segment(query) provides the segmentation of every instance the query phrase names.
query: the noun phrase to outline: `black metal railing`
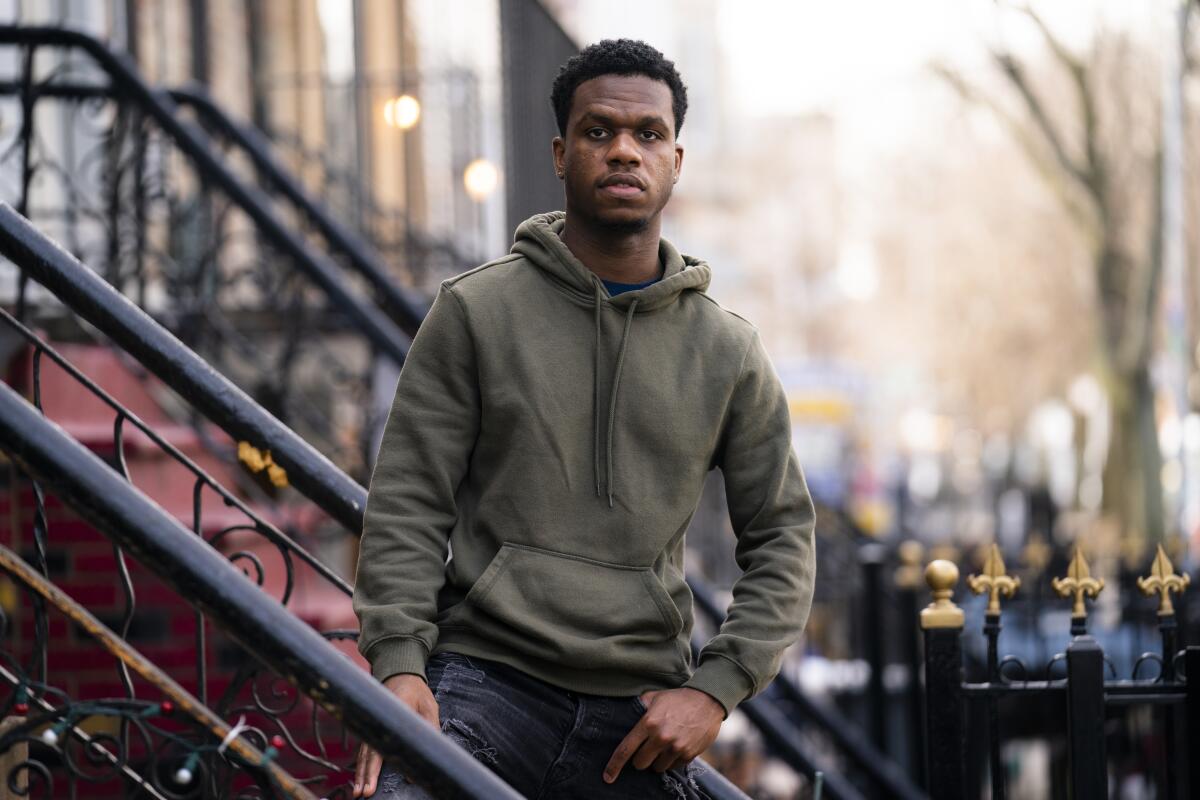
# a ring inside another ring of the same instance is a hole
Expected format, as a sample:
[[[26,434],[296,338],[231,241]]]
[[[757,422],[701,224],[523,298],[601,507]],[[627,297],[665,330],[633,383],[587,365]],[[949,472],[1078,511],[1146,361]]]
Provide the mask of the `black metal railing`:
[[[183,114],[167,93],[145,83],[128,60],[87,35],[64,29],[0,26],[0,52],[18,53],[16,72],[0,76],[0,90],[22,123],[7,127],[0,141],[0,173],[10,177],[0,196],[60,239],[112,283],[172,328],[195,350],[353,474],[366,476],[371,442],[385,412],[375,400],[379,356],[401,364],[408,343],[406,334],[371,298],[386,290],[388,307],[414,331],[424,304],[389,282],[376,258],[371,274],[362,270],[367,248],[342,231],[338,241],[353,248],[359,257],[337,260],[314,247],[317,240],[336,246],[317,223],[319,207],[291,213],[272,197],[284,196],[281,181],[265,182],[275,196],[242,177],[258,168],[226,139],[214,140]],[[23,309],[27,300],[22,282],[17,303]]]
[[[283,164],[304,164],[304,180],[310,194],[318,196],[333,217],[357,232],[390,264],[405,264],[406,283],[430,292],[441,280],[487,261],[487,255],[467,251],[460,244],[424,231],[412,222],[412,215],[403,209],[386,204],[361,180],[358,171],[336,163],[337,159],[326,150],[309,145],[296,133],[274,128],[261,131]]]
[[[1105,582],[1092,577],[1079,549],[1066,577],[1053,580],[1054,591],[1073,599],[1071,637],[1068,647],[1035,673],[1020,658],[1000,655],[1001,599],[1014,593],[1021,583],[1007,574],[998,549],[993,548],[982,572],[967,579],[972,591],[989,596],[982,629],[988,649],[981,673],[972,677],[965,671],[962,642],[965,614],[950,600],[959,575],[956,565],[944,559],[932,562],[925,573],[935,601],[921,612],[925,658],[928,771],[932,798],[966,798],[984,796],[985,782],[993,799],[1002,800],[1008,794],[1008,771],[1003,754],[1004,718],[1002,704],[1056,709],[1058,730],[1042,730],[1043,735],[1064,737],[1066,762],[1045,778],[1053,796],[1107,797],[1110,765],[1106,753],[1115,728],[1113,718],[1138,705],[1150,713],[1151,726],[1161,742],[1162,761],[1137,765],[1140,774],[1155,785],[1155,795],[1171,799],[1193,797],[1200,780],[1195,764],[1195,743],[1200,740],[1200,683],[1191,676],[1200,675],[1200,647],[1180,648],[1176,618],[1170,594],[1181,591],[1189,581],[1177,574],[1160,548],[1151,577],[1141,579],[1142,589],[1159,596],[1160,649],[1140,656],[1127,679],[1119,679],[1098,641],[1087,632],[1086,596],[1096,597]],[[986,767],[986,779],[976,768],[968,741],[978,742],[987,742],[987,752],[978,751]],[[1147,675],[1149,663],[1157,666],[1157,674]]]
[[[0,444],[26,474],[59,497],[191,603],[198,607],[252,658],[299,687],[319,707],[347,725],[366,742],[398,758],[409,776],[439,796],[473,798],[517,797],[496,776],[447,739],[437,734],[381,685],[332,646],[330,642],[265,594],[227,559],[134,488],[118,472],[41,416],[39,411],[6,386],[0,387]]]
[[[77,796],[82,785],[116,782],[156,799],[191,793],[197,783],[203,784],[211,797],[220,794],[220,787],[232,785],[232,771],[239,770],[263,791],[273,795],[306,800],[315,798],[307,788],[279,765],[277,758],[282,741],[240,736],[228,724],[83,607],[8,548],[0,545],[0,566],[28,596],[47,603],[110,654],[126,675],[133,673],[156,690],[156,698],[73,698],[63,689],[32,677],[11,654],[0,652],[0,678],[9,688],[0,715],[9,722],[0,735],[0,754],[21,753],[18,764],[0,778],[22,796]],[[120,733],[90,733],[82,727],[85,722],[95,729],[97,718]],[[7,639],[6,620],[0,616],[0,639]],[[54,776],[57,772],[62,776],[57,787]],[[214,758],[229,752],[227,759]]]
[[[401,267],[410,287],[422,287],[423,297],[442,279],[482,263],[486,259],[464,252],[457,244],[419,230],[405,210],[383,205],[355,174],[334,164],[328,151],[306,146],[299,136],[275,130],[261,131],[230,117],[199,84],[169,89],[175,103],[194,112],[207,131],[216,138],[226,140],[253,164],[260,180],[317,230],[329,246],[330,251],[347,262],[347,267],[361,275],[374,289],[377,300],[406,332],[413,333],[424,312],[424,303],[407,297],[393,298],[399,293],[411,295],[398,287],[392,275]],[[303,165],[304,183],[285,164]]]
[[[741,708],[771,744],[774,750],[795,769],[813,779],[817,770],[826,773],[825,790],[834,798],[869,796],[916,800],[925,796],[899,765],[874,745],[859,728],[836,709],[814,699],[790,676],[782,674],[776,678],[765,697],[751,699]],[[848,766],[869,780],[866,790],[857,789],[831,765],[822,761],[797,733],[805,727],[818,731],[833,744]],[[693,577],[688,581],[697,606],[712,624],[719,624],[726,614],[711,589]],[[779,709],[781,701],[793,706],[798,714],[793,718],[783,715]]]
[[[8,205],[0,203],[0,251],[29,279],[37,282],[164,382],[235,439],[270,449],[274,460],[287,471],[289,483],[351,531],[360,531],[366,499],[365,489],[196,354],[181,341],[87,267],[57,245]]]
[[[332,253],[341,256],[345,264],[363,278],[371,287],[378,305],[386,311],[397,325],[409,335],[414,335],[427,309],[408,295],[391,276],[391,271],[374,248],[353,231],[335,219],[321,203],[310,195],[296,178],[282,166],[273,154],[270,142],[259,132],[234,121],[199,86],[174,88],[169,92],[176,104],[195,110],[206,130],[227,141],[250,160],[265,188],[272,189],[288,202],[327,242]],[[461,260],[457,265],[460,271],[473,265]]]

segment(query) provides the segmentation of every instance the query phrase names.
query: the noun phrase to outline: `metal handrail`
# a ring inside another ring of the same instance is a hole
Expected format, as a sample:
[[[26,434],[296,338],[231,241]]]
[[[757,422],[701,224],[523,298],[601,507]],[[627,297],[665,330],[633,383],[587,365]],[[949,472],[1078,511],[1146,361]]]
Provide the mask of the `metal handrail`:
[[[8,326],[30,345],[34,354],[34,382],[35,404],[39,390],[37,379],[43,355],[113,411],[115,415],[116,445],[120,463],[124,464],[123,437],[124,422],[131,424],[159,448],[192,474],[197,485],[206,487],[221,497],[225,505],[239,510],[251,521],[253,529],[282,551],[294,556],[329,584],[349,597],[353,591],[351,585],[292,537],[257,512],[244,501],[219,482],[197,463],[81,371],[52,346],[5,310],[0,307],[0,323]],[[289,587],[282,599],[286,603],[291,584],[289,559]]]
[[[175,103],[165,91],[153,87],[143,80],[127,56],[113,52],[97,39],[79,31],[54,27],[0,25],[0,45],[43,46],[77,48],[89,55],[112,82],[168,135],[179,150],[188,156],[205,178],[221,188],[271,242],[289,257],[363,333],[379,350],[400,365],[407,352],[406,337],[399,327],[373,304],[354,295],[344,286],[338,265],[330,257],[315,252],[281,220],[262,191],[238,178],[216,154],[216,148],[204,132],[179,120]]]
[[[904,800],[924,800],[928,796],[916,786],[897,763],[881,752],[842,715],[810,697],[808,693],[787,675],[779,674],[773,683],[785,697],[796,705],[805,719],[825,731],[856,768],[860,770],[888,797]],[[754,700],[742,706],[754,723],[768,738],[789,753],[799,752],[793,733],[782,729],[791,726],[790,721]],[[711,589],[690,575],[688,581],[698,608],[716,625],[726,617]],[[793,766],[802,767],[802,762],[794,762]]]
[[[230,735],[230,726],[178,683],[50,581],[41,575],[9,548],[0,544],[0,568],[14,580],[55,607],[75,624],[77,628],[95,639],[107,652],[174,702],[179,711],[191,717],[220,742]],[[230,739],[229,749],[247,764],[262,770],[291,800],[315,800],[314,795],[293,776],[245,739],[235,736]],[[124,759],[116,758],[104,745],[94,741],[89,741],[89,750],[127,769]],[[23,724],[32,727],[42,721],[36,718]],[[43,707],[43,711],[53,713],[56,709]],[[138,787],[143,790],[150,788],[144,785]]]
[[[5,203],[0,203],[0,253],[56,296],[82,318],[88,321],[234,438],[270,449],[273,460],[286,470],[291,484],[353,533],[360,534],[367,496],[365,489],[216,370],[111,285],[56,244]]]
[[[383,218],[394,217],[399,213],[393,208],[387,208],[349,171],[334,165],[323,151],[306,146],[297,134],[276,129],[262,129],[259,133],[280,150],[293,153],[295,158],[304,163],[318,162],[326,183],[344,184],[351,197],[370,215]],[[406,224],[404,234],[405,242],[425,254],[439,254],[456,263],[473,266],[488,260],[464,251],[451,241],[421,231]],[[368,233],[364,233],[368,240],[374,241]],[[378,242],[374,242],[377,249],[382,248]]]
[[[231,142],[244,151],[261,174],[285,197],[305,215],[331,245],[346,255],[348,264],[367,280],[377,293],[395,321],[408,335],[415,335],[425,313],[389,276],[387,267],[374,249],[348,228],[340,223],[280,164],[271,151],[271,145],[260,132],[235,121],[216,105],[200,85],[169,89],[170,96],[177,104],[190,106]]]
[[[343,655],[321,635],[266,595],[231,563],[129,483],[101,459],[49,421],[7,385],[0,386],[0,444],[23,470],[51,489],[93,525],[133,555],[189,601],[205,609],[209,617],[254,656],[289,679],[378,750],[398,758],[408,776],[440,797],[515,800],[520,796],[465,751],[424,722],[390,691]]]

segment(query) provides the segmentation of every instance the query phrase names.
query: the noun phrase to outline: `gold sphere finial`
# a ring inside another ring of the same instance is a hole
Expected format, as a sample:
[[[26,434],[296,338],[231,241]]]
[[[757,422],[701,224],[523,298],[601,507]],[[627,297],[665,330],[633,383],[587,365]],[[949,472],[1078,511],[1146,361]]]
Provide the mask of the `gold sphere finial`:
[[[916,591],[920,588],[922,576],[922,569],[921,565],[924,555],[924,546],[917,540],[906,540],[899,545],[898,554],[900,565],[896,570],[894,576],[895,583],[898,587],[912,591]]]
[[[921,542],[914,539],[910,539],[902,542],[898,548],[898,554],[900,562],[905,565],[918,565],[923,557],[924,553],[924,547]]]
[[[940,628],[962,628],[964,621],[963,611],[950,599],[960,576],[958,568],[953,562],[938,558],[927,565],[925,572],[925,580],[933,595],[933,602],[921,611],[921,625],[923,629]]]
[[[943,559],[936,559],[928,564],[925,571],[925,580],[937,600],[941,592],[952,592],[960,577],[958,568],[953,562]]]

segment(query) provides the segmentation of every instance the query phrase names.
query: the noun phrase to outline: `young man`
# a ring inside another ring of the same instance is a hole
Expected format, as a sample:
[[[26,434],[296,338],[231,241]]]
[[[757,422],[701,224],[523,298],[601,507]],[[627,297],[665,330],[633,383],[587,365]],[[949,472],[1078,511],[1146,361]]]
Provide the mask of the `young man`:
[[[561,135],[553,140],[554,167],[565,184],[566,212],[537,215],[519,226],[511,255],[444,282],[404,364],[370,488],[354,599],[362,630],[359,645],[377,677],[416,712],[457,741],[525,796],[543,798],[702,797],[685,768],[712,743],[729,710],[767,685],[806,623],[814,579],[813,508],[792,445],[786,398],[754,328],[705,295],[711,268],[660,239],[661,215],[682,167],[683,149],[676,141],[687,108],[686,91],[672,63],[643,42],[605,40],[567,61],[555,82],[552,99]],[[726,620],[691,667],[692,602],[684,577],[684,533],[697,507],[706,473],[716,466],[723,470],[741,569]],[[365,747],[360,753],[354,795],[416,799],[428,795],[380,765],[380,756]]]

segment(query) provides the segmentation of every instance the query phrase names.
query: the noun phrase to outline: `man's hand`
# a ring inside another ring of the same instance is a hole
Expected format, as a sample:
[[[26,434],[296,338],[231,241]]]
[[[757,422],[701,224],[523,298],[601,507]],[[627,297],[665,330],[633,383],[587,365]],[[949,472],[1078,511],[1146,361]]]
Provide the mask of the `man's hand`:
[[[603,778],[608,783],[613,783],[632,756],[632,765],[640,771],[652,767],[659,773],[684,766],[705,751],[716,738],[725,715],[723,707],[713,698],[701,691],[685,687],[671,690],[646,692],[640,697],[648,710],[617,747],[604,771]]]
[[[426,682],[419,675],[407,674],[400,674],[389,677],[383,685],[394,693],[397,697],[424,720],[440,731],[440,722],[438,705]],[[355,778],[352,797],[370,797],[374,794],[382,765],[382,757],[364,742],[360,746],[357,758]]]

